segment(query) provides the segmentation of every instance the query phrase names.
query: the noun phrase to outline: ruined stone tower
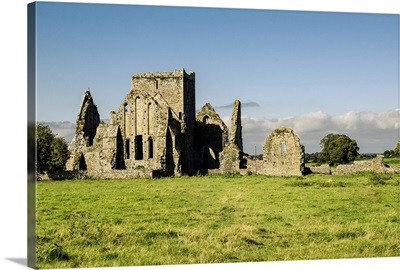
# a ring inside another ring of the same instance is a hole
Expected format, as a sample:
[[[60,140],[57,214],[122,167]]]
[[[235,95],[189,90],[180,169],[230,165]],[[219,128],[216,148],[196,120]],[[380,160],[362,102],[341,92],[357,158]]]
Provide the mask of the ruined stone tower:
[[[186,73],[184,69],[171,72],[142,73],[132,76],[131,90],[121,104],[117,112],[111,112],[111,125],[118,125],[121,129],[124,146],[125,165],[129,170],[141,167],[160,171],[165,175],[182,174],[193,174],[194,170],[193,153],[195,118],[195,73]]]

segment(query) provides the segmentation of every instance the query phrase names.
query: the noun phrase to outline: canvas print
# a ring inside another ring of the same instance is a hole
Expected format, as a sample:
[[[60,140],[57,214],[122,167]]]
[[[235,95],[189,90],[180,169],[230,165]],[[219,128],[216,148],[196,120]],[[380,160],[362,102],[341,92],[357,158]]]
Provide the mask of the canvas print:
[[[29,96],[35,119],[30,119],[29,154],[36,162],[28,167],[29,201],[29,265],[41,269],[257,262],[354,258],[395,257],[400,256],[399,207],[399,80],[399,32],[398,15],[221,8],[38,2],[28,5]]]

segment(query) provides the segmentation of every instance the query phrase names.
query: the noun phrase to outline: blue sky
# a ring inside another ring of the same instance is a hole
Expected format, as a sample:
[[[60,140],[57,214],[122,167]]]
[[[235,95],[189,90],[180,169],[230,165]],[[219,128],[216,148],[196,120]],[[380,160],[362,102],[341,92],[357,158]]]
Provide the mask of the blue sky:
[[[79,104],[84,90],[90,88],[101,117],[108,118],[109,112],[117,109],[130,89],[130,77],[139,72],[171,71],[182,68],[196,73],[196,107],[200,108],[205,102],[211,102],[229,126],[232,109],[229,105],[237,98],[242,101],[243,131],[245,150],[252,154],[256,146],[261,153],[263,139],[280,124],[292,127],[306,147],[306,153],[319,151],[319,141],[330,132],[346,134],[358,141],[361,152],[380,152],[387,149],[393,149],[398,138],[399,76],[399,15],[327,12],[281,11],[246,9],[170,7],[63,3],[38,3],[37,20],[37,120],[49,122],[68,121],[75,122]]]

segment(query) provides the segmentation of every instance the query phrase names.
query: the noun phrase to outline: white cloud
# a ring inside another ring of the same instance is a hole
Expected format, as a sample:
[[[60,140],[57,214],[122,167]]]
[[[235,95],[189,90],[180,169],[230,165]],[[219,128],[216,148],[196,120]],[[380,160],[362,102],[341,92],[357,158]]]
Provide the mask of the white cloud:
[[[395,110],[393,111],[373,113],[375,112],[349,112],[342,115],[332,117],[332,122],[336,125],[337,129],[342,130],[364,130],[379,129],[383,130],[388,129],[397,129],[399,126],[399,110]]]
[[[312,112],[302,115],[293,118],[293,129],[297,131],[298,132],[307,132],[327,130],[328,124],[329,116],[326,114],[320,111],[316,112]]]
[[[45,122],[45,124],[49,126],[49,127],[56,136],[61,137],[62,137],[69,143],[71,142],[75,133],[75,124],[68,121],[64,121],[62,122]]]
[[[399,119],[400,109],[384,112],[356,112],[352,111],[339,115],[332,116],[320,111],[307,113],[302,115],[275,119],[270,119],[247,116],[242,116],[243,135],[245,150],[253,151],[255,145],[261,150],[263,142],[270,132],[279,127],[284,126],[292,128],[300,137],[301,143],[306,146],[306,152],[313,152],[320,151],[319,143],[322,138],[330,133],[346,134],[351,138],[356,140],[360,148],[360,152],[382,152],[387,149],[392,149],[398,139]]]

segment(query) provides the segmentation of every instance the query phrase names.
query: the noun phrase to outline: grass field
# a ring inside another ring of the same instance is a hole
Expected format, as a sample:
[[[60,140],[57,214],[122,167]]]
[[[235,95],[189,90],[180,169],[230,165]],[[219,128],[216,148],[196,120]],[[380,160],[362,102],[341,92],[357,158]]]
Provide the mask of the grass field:
[[[400,158],[396,157],[397,158],[384,158],[384,163],[389,165],[391,167],[399,167],[400,165]]]
[[[344,258],[358,258],[400,256],[399,181],[398,175],[382,175],[371,173],[362,173],[348,176],[328,175],[310,175],[302,177],[233,176],[218,176],[163,178],[162,179],[41,181],[37,183],[37,267],[42,268],[92,267],[140,265],[207,263]]]

